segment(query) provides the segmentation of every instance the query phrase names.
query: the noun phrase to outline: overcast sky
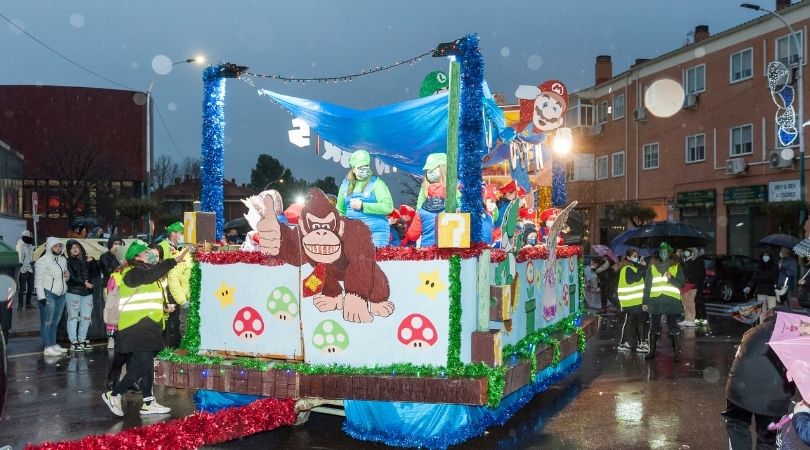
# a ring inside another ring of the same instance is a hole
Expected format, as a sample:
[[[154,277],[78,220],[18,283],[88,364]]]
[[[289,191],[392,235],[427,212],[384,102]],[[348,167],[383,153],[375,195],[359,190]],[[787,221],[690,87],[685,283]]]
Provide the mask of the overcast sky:
[[[227,61],[249,66],[253,71],[302,77],[342,75],[418,55],[437,44],[477,31],[486,65],[486,79],[494,92],[504,92],[510,100],[519,84],[536,84],[553,77],[564,81],[572,91],[592,85],[595,55],[612,54],[615,74],[625,70],[636,58],[653,57],[680,47],[697,24],[706,24],[714,34],[756,17],[758,13],[740,8],[738,0],[633,0],[415,1],[344,0],[340,1],[210,1],[206,0],[70,1],[2,0],[0,12],[31,33],[74,60],[119,83],[144,91],[154,79],[153,96],[183,157],[200,154],[201,67],[187,64],[176,65],[169,74],[159,75],[151,63],[162,55],[175,61],[203,53],[209,62]],[[259,153],[270,153],[292,169],[295,177],[313,179],[329,175],[341,179],[345,171],[338,164],[327,162],[288,143],[291,116],[255,92],[260,87],[295,96],[329,101],[360,109],[417,97],[421,80],[431,70],[446,70],[446,59],[426,58],[420,63],[356,79],[350,83],[298,85],[263,79],[254,80],[255,88],[242,81],[228,80],[226,105],[227,138],[225,175],[246,183]],[[0,84],[38,84],[117,88],[69,64],[3,21],[0,25]],[[155,115],[155,154],[179,153]],[[761,4],[773,9],[773,0]]]

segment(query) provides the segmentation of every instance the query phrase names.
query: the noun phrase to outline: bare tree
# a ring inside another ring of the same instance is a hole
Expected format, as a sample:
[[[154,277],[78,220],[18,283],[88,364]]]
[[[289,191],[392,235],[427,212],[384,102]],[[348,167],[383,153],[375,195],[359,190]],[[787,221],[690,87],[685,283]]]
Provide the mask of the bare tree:
[[[178,176],[184,179],[200,179],[200,161],[199,157],[195,157],[185,156],[179,166],[179,171]]]
[[[174,183],[175,178],[179,176],[180,169],[177,163],[168,155],[162,155],[155,159],[152,175],[153,179],[152,187],[156,189],[161,189]]]
[[[57,197],[60,204],[61,213],[66,215],[71,224],[76,217],[98,215],[98,206],[102,206],[98,201],[100,193],[104,193],[109,186],[110,181],[120,179],[119,167],[107,158],[101,156],[103,153],[88,145],[78,145],[74,147],[57,149],[48,153],[48,160],[38,165],[48,172],[34,173],[34,177],[55,180],[49,184],[50,195]]]

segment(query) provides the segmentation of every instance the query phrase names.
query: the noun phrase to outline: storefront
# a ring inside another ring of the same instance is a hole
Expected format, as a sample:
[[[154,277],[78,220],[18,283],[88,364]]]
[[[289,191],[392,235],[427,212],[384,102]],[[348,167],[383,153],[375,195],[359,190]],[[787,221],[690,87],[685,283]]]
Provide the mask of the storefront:
[[[695,226],[716,240],[716,190],[712,189],[677,193],[676,202],[679,213],[680,221]],[[712,241],[706,248],[706,253],[711,254],[715,253],[716,249],[716,242]]]
[[[768,201],[768,185],[756,185],[754,186],[730,187],[724,189],[724,202],[726,207],[727,231],[727,254],[745,255],[755,257],[758,245],[758,240],[767,235],[769,227],[767,214],[761,206]],[[722,216],[718,219],[723,220]]]

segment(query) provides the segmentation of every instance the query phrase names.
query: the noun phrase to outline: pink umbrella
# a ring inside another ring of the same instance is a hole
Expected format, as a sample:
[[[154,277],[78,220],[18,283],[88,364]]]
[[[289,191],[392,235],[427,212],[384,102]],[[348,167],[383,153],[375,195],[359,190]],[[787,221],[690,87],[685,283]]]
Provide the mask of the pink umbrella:
[[[618,261],[612,250],[608,247],[604,245],[598,244],[592,247],[595,253],[600,256],[606,256],[612,260],[612,261],[616,262]]]
[[[810,317],[791,313],[777,312],[776,324],[769,344],[779,357],[787,369],[787,374],[788,381],[793,381],[805,399],[810,398],[810,363],[808,356],[810,352]]]

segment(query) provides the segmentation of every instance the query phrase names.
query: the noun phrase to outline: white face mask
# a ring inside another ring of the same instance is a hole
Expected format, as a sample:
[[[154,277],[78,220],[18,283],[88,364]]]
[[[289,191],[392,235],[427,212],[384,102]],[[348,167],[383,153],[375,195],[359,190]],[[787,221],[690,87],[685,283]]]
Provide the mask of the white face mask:
[[[357,180],[362,181],[364,181],[370,177],[371,171],[369,167],[370,166],[361,166],[354,169],[354,173]]]
[[[640,259],[638,256],[637,256],[630,258],[630,262],[631,261],[635,263],[639,263]]]
[[[762,257],[762,261],[767,263],[768,262],[769,262],[771,258],[770,257],[769,255],[763,255]]]
[[[439,168],[435,168],[433,169],[428,170],[424,173],[426,178],[429,183],[435,183],[440,180],[440,175]]]

